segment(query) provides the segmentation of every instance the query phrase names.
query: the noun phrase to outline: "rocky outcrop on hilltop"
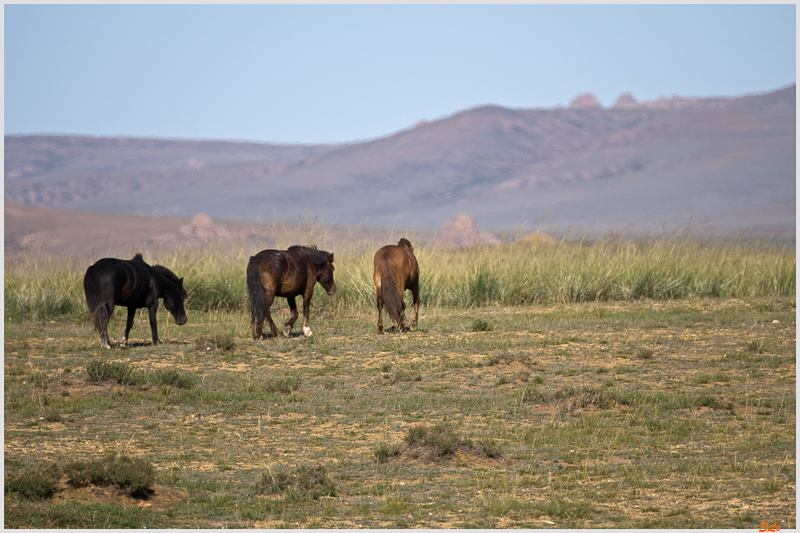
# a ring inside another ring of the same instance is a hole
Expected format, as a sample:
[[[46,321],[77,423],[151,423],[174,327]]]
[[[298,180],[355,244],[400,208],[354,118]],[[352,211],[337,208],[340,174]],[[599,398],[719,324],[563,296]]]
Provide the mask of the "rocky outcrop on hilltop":
[[[638,100],[629,92],[624,92],[619,96],[611,108],[615,109],[633,109],[639,106]]]
[[[205,243],[209,241],[244,241],[246,237],[243,233],[230,231],[221,225],[214,222],[213,219],[203,212],[198,214],[191,219],[189,223],[180,227],[177,232],[161,234],[156,240],[160,243],[180,243],[191,247]]]
[[[474,217],[468,214],[460,213],[455,218],[453,222],[445,222],[439,234],[437,242],[440,246],[454,248],[498,243],[499,239],[490,232],[478,229]]]
[[[584,93],[575,97],[570,104],[570,109],[601,109],[602,105],[595,95],[591,93]]]

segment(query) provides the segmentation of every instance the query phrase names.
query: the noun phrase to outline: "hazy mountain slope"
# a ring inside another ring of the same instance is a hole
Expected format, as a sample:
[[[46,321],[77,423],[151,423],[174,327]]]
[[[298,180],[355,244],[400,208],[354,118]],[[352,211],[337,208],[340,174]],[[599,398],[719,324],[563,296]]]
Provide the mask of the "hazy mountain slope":
[[[795,85],[772,93],[734,98],[699,99],[671,98],[611,109],[589,108],[517,110],[488,106],[471,109],[376,140],[351,145],[318,147],[279,147],[249,143],[151,141],[137,152],[153,154],[147,162],[124,151],[124,139],[78,148],[40,146],[34,155],[50,165],[30,165],[30,137],[6,137],[6,200],[33,205],[48,205],[77,210],[190,216],[203,211],[216,218],[266,220],[312,214],[329,223],[438,227],[461,211],[474,215],[483,228],[506,229],[552,223],[565,227],[658,229],[661,225],[712,222],[716,230],[795,231]]]
[[[40,135],[5,136],[5,183],[28,178],[57,178],[67,176],[90,175],[169,168],[182,169],[194,169],[246,162],[283,162],[296,161],[329,150],[334,146],[271,145],[247,142],[176,140],[136,138]]]

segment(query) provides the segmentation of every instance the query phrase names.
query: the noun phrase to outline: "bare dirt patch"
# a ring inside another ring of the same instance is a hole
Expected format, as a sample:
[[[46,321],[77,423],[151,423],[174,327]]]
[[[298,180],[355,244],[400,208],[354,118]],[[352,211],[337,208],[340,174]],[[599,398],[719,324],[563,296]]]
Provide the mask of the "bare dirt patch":
[[[54,502],[76,501],[86,503],[116,504],[125,507],[138,507],[142,509],[163,510],[170,508],[176,504],[189,498],[189,494],[182,490],[155,485],[151,493],[144,497],[133,497],[112,486],[100,486],[90,485],[76,488],[69,485],[64,477],[61,483],[60,490],[53,497]]]

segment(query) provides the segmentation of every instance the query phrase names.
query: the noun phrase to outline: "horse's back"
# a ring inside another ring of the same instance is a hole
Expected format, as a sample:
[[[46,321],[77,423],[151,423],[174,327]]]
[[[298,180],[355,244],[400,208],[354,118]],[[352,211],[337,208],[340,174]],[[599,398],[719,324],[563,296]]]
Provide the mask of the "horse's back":
[[[88,290],[93,287],[106,287],[114,284],[115,281],[119,279],[120,273],[125,274],[125,267],[122,260],[114,258],[103,258],[88,267],[84,277],[84,288]]]
[[[254,268],[264,288],[278,296],[282,296],[299,291],[306,286],[307,270],[303,256],[295,257],[287,251],[269,249],[262,251],[251,257],[248,269]]]
[[[374,264],[376,268],[382,264],[386,263],[394,265],[399,265],[405,259],[405,253],[402,248],[396,245],[386,245],[381,248],[375,253],[374,260]]]
[[[386,245],[378,250],[374,257],[374,264],[376,271],[384,265],[390,266],[396,271],[401,272],[409,277],[418,277],[418,264],[413,252],[404,247],[396,245]]]
[[[149,266],[142,259],[138,253],[134,260],[126,260],[115,258],[102,258],[89,267],[84,277],[84,288],[86,293],[94,292],[106,299],[112,299],[114,304],[123,305],[143,306],[151,290],[151,275]]]

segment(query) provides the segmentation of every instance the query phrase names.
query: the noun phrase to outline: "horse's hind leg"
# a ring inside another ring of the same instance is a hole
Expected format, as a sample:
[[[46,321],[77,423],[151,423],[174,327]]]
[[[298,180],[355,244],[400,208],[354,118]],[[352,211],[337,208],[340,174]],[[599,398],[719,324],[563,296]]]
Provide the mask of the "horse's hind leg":
[[[265,318],[269,325],[271,333],[274,338],[278,338],[279,334],[277,327],[272,319],[270,309],[272,304],[274,300],[274,294],[267,292],[267,303],[265,311]]]
[[[416,282],[410,289],[412,293],[413,299],[414,312],[414,316],[413,320],[411,324],[411,329],[416,330],[418,323],[418,315],[420,303],[419,290],[419,286]]]
[[[381,293],[379,289],[377,292],[377,299],[378,321],[378,334],[384,334],[384,328],[382,316],[383,307],[383,303]]]
[[[400,319],[397,328],[397,332],[405,332],[407,328],[406,327],[405,303],[404,298],[404,290],[399,290],[400,313],[399,315]]]
[[[132,307],[127,307],[127,316],[125,329],[121,344],[121,346],[125,346],[129,338],[129,333],[132,328],[134,320],[136,310]]]
[[[109,304],[103,303],[94,311],[96,318],[95,324],[97,324],[101,337],[101,348],[111,349],[108,334],[108,327],[111,314],[113,311],[113,304]]]
[[[291,312],[291,316],[289,320],[284,324],[284,335],[289,336],[293,327],[299,316],[295,297],[287,297],[287,302]]]
[[[252,324],[253,330],[253,337],[256,341],[257,340],[263,339],[263,321],[259,322],[255,320]]]

